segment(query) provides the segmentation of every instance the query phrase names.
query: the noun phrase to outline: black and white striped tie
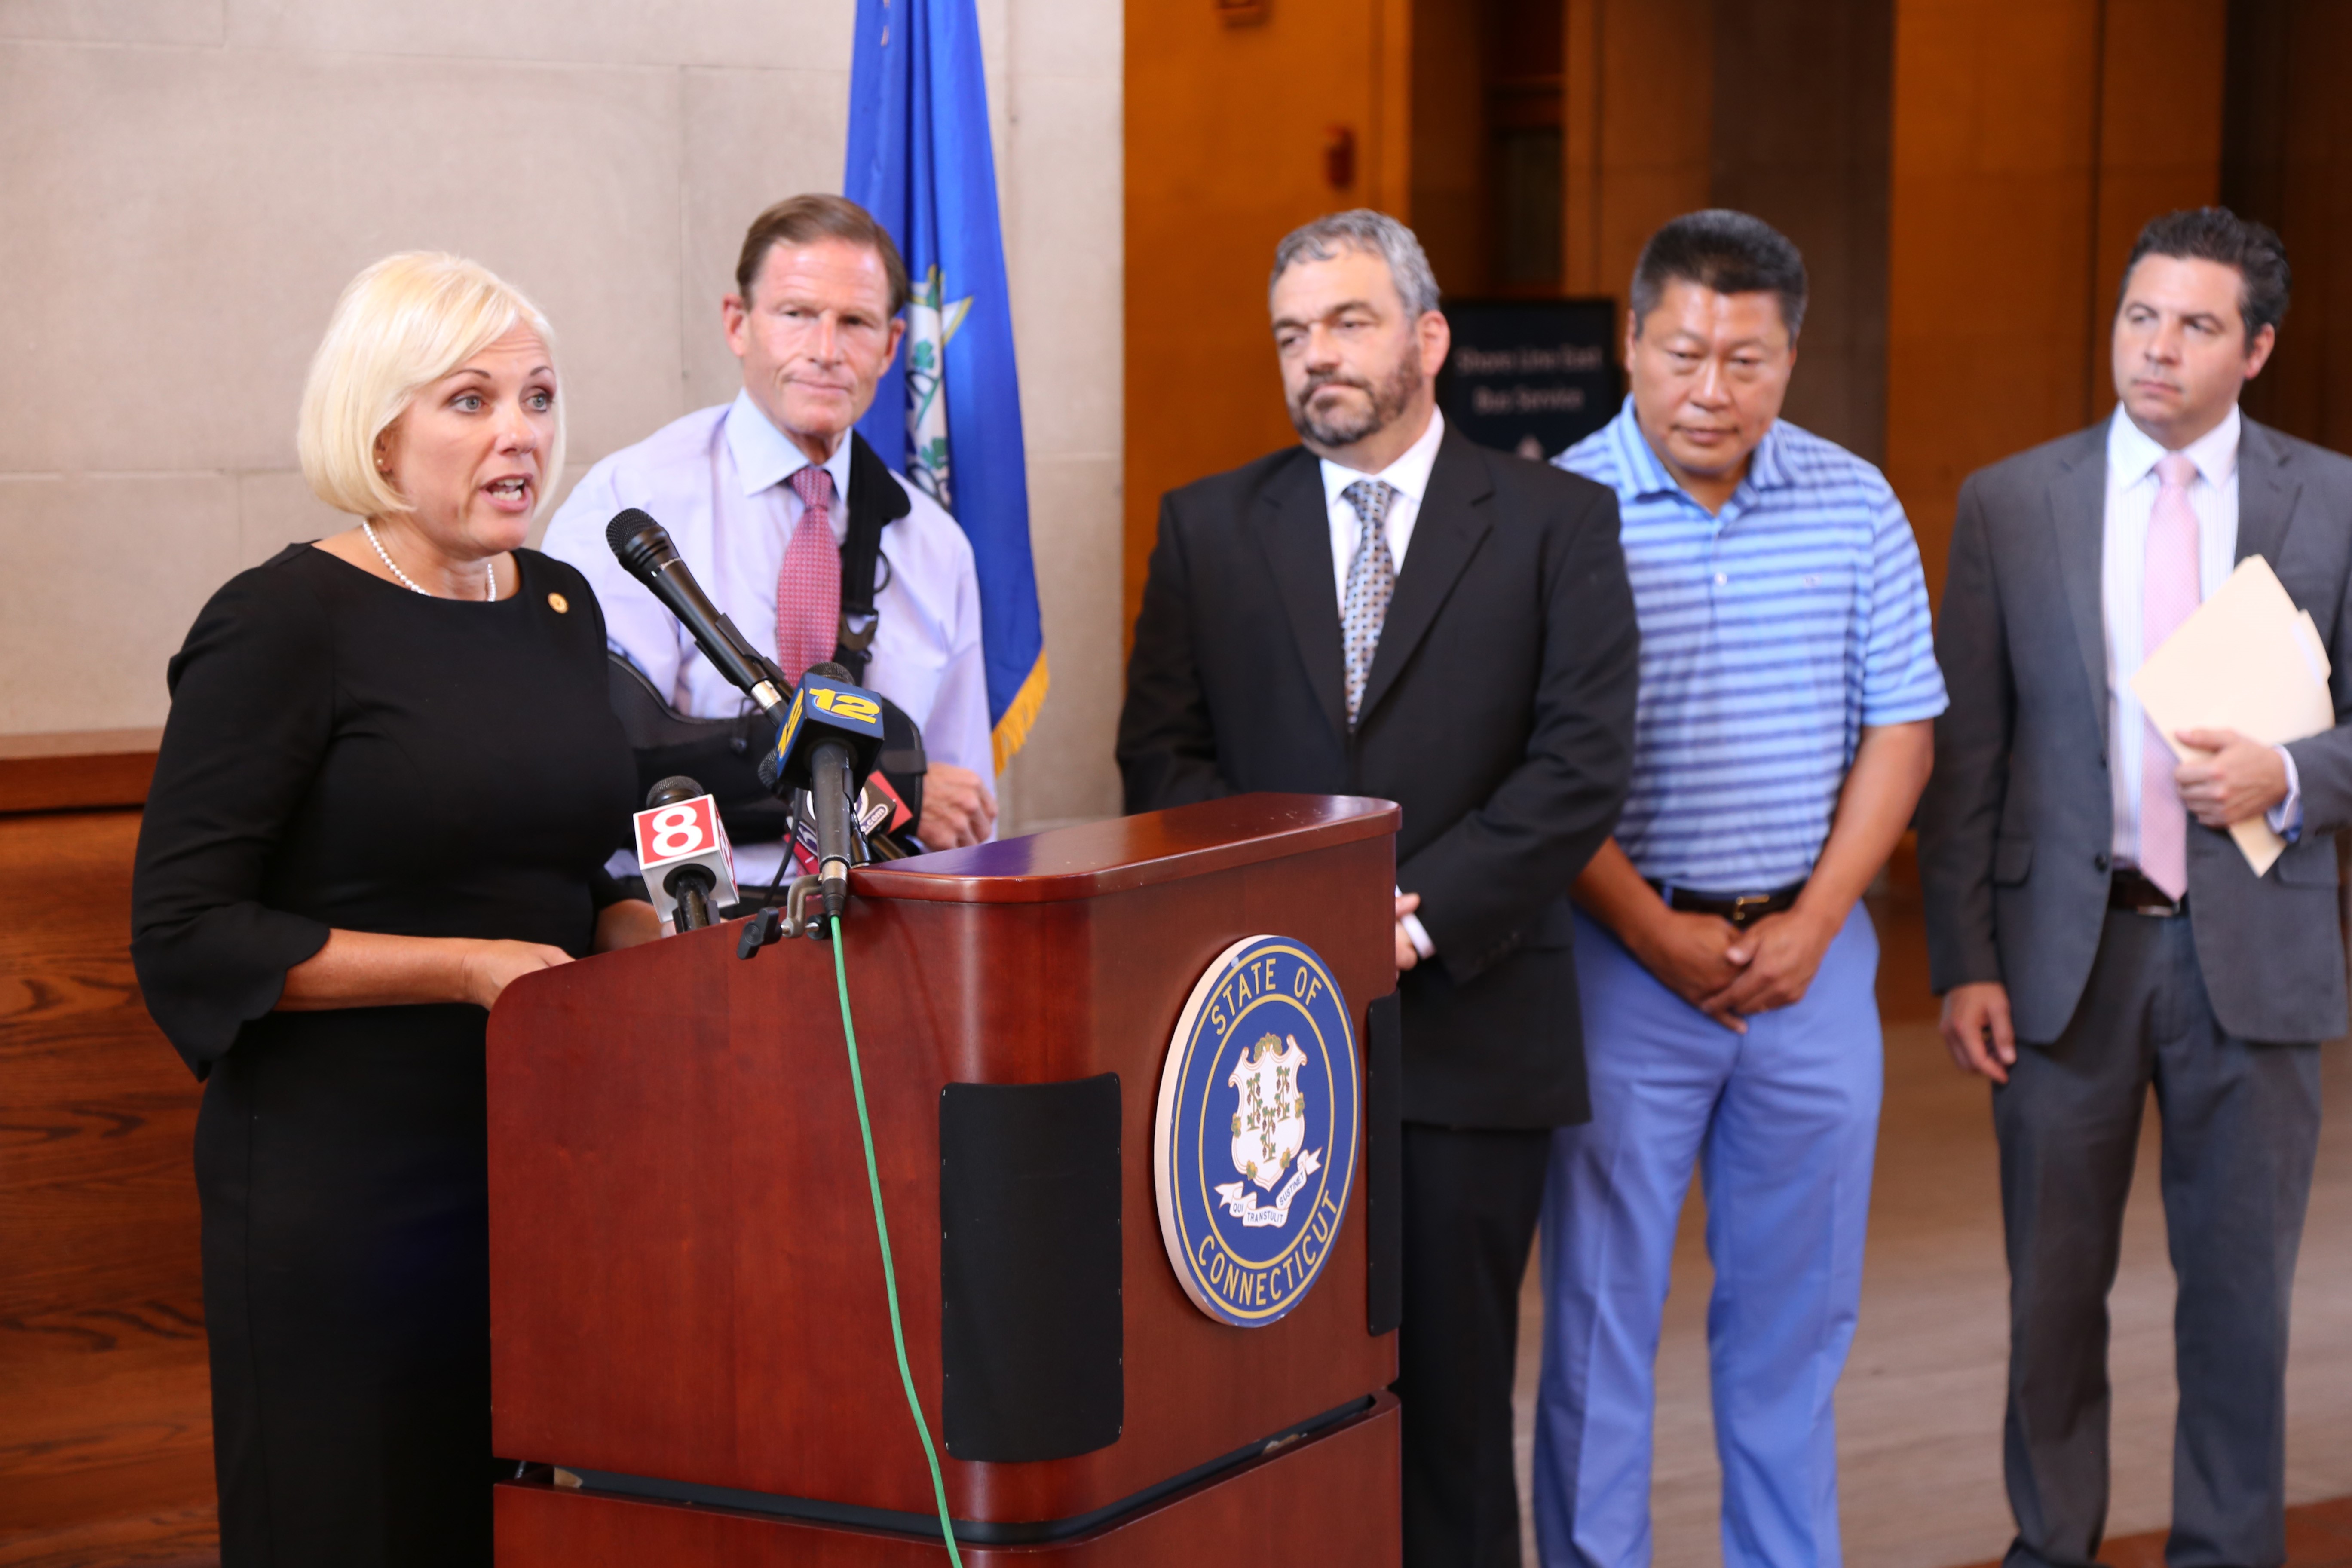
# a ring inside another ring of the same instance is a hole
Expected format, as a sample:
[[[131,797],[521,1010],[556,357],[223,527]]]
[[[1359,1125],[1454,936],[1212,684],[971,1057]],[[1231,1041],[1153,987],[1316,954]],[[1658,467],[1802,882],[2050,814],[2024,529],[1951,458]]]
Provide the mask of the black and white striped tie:
[[[1347,576],[1343,617],[1346,662],[1346,695],[1349,729],[1354,730],[1386,614],[1394,591],[1396,571],[1385,530],[1385,520],[1396,490],[1383,480],[1366,479],[1350,483],[1342,493],[1357,512],[1361,527]]]

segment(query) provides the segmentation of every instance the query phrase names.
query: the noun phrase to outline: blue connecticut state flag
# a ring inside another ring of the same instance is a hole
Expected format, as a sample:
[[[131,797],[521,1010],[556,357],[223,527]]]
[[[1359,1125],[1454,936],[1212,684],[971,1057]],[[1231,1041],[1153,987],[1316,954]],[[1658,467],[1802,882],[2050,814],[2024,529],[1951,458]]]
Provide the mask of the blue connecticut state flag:
[[[996,766],[1001,770],[1024,742],[1046,692],[1047,674],[1028,523],[1024,439],[975,0],[858,0],[844,195],[871,212],[890,231],[906,261],[913,291],[901,350],[859,429],[879,454],[940,502],[962,525],[976,558]]]

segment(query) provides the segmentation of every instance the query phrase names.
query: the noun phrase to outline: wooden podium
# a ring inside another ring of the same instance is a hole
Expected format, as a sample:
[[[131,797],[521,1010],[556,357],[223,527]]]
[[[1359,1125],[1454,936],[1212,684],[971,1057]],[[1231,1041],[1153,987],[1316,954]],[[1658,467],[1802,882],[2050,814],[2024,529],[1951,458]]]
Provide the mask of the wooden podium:
[[[1255,795],[858,869],[842,941],[912,1370],[940,1458],[967,1563],[1397,1563],[1401,1558],[1394,1323],[1396,1070],[1391,901],[1396,806],[1370,799]],[[803,939],[740,958],[732,923],[524,978],[490,1016],[488,1061],[495,1451],[559,1473],[497,1488],[498,1560],[503,1568],[944,1563],[929,1474],[898,1374],[829,944]],[[1217,1323],[1187,1300],[1162,1247],[1151,1172],[1161,1064],[1191,988],[1229,943],[1260,932],[1288,936],[1318,952],[1344,993],[1365,1069],[1367,1115],[1345,1216],[1320,1279],[1291,1314],[1261,1329]]]

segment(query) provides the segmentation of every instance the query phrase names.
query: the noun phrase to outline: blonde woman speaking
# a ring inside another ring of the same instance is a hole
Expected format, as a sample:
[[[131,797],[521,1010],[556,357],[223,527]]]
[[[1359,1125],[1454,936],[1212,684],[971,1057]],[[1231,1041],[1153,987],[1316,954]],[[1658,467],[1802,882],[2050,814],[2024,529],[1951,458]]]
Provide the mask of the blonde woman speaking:
[[[518,975],[658,934],[650,906],[622,899],[599,866],[625,838],[635,765],[607,701],[604,626],[596,600],[574,569],[521,546],[562,471],[563,424],[551,336],[537,309],[486,269],[455,257],[409,253],[377,263],[346,288],[312,366],[299,425],[302,468],[320,498],[362,521],[344,533],[287,550],[228,582],[203,610],[168,672],[173,700],[138,848],[132,954],[151,1014],[206,1086],[195,1141],[224,1565],[489,1564],[491,1556],[484,1040],[487,1009]]]

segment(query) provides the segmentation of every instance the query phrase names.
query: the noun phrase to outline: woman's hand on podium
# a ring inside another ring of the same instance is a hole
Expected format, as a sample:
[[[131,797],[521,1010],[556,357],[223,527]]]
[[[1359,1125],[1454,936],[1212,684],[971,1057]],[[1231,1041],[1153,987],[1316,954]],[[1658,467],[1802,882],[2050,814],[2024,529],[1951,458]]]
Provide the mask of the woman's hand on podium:
[[[523,974],[572,963],[572,957],[561,949],[548,945],[504,940],[483,940],[467,942],[475,951],[467,955],[465,965],[467,999],[487,1008],[493,1006],[507,985]]]
[[[592,952],[602,953],[656,941],[665,934],[661,919],[649,901],[633,899],[616,901],[599,911]]]

